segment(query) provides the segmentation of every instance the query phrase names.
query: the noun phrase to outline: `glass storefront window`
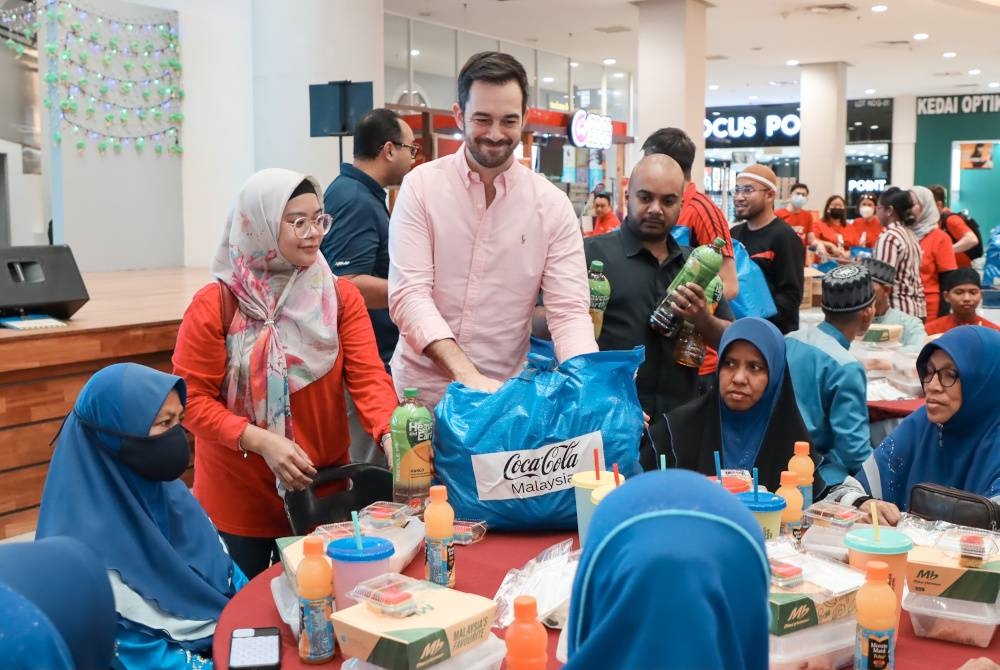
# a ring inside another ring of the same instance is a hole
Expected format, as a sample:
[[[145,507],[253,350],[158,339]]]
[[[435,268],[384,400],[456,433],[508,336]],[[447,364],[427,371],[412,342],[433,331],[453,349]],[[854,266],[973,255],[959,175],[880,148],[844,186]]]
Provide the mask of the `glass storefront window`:
[[[602,92],[603,66],[584,62],[579,62],[578,66],[572,69],[573,89],[574,99],[573,109],[581,108],[596,113],[601,113],[602,107]]]
[[[615,119],[624,120],[628,119],[629,109],[629,73],[622,70],[618,70],[613,68],[608,68],[607,77],[607,93],[608,97],[607,114]]]
[[[539,100],[533,101],[533,106],[565,112],[570,112],[568,70],[569,58],[545,52],[539,50],[538,55],[539,72],[538,77]]]
[[[408,90],[409,86],[408,67],[408,19],[387,13],[384,17],[384,89],[386,102],[398,104],[409,104]]]
[[[499,47],[499,40],[473,33],[459,31],[459,56],[458,71],[472,55],[484,51],[496,51]]]
[[[519,61],[525,69],[527,76],[529,95],[529,106],[537,106],[532,97],[535,85],[535,50],[530,48],[506,42],[500,42],[500,51],[511,55]]]
[[[414,104],[440,109],[447,109],[457,100],[455,50],[456,30],[424,22],[414,21],[412,25],[411,58],[413,70],[413,82],[415,91]]]

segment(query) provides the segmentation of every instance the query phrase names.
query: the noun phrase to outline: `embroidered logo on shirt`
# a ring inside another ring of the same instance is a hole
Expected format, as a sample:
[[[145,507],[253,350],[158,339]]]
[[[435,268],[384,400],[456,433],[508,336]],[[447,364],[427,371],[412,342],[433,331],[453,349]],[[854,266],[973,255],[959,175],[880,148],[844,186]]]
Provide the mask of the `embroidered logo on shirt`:
[[[352,261],[350,260],[339,260],[334,263],[335,268],[336,267],[340,267],[350,265]]]

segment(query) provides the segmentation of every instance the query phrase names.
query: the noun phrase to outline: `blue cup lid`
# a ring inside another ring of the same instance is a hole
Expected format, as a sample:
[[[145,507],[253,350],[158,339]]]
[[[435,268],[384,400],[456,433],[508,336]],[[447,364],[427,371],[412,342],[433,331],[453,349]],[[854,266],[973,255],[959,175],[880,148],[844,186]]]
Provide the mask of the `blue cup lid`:
[[[362,536],[362,549],[358,550],[355,537],[344,537],[330,542],[327,548],[327,554],[331,559],[343,562],[373,562],[387,558],[393,555],[395,550],[392,542],[383,538]]]
[[[787,504],[784,498],[775,494],[767,492],[758,492],[756,501],[754,498],[754,493],[752,492],[739,493],[736,497],[748,507],[751,512],[758,512],[762,513],[782,511]]]
[[[844,536],[844,543],[848,548],[865,553],[890,555],[910,552],[913,547],[913,542],[910,537],[899,531],[889,528],[879,527],[879,541],[875,541],[874,528],[857,528],[850,531]]]

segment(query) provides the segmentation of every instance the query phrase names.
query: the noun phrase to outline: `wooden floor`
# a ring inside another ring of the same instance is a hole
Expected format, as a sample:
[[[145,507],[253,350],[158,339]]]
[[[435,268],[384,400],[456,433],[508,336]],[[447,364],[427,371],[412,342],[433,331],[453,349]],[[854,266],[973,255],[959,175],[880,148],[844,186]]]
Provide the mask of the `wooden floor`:
[[[52,449],[49,444],[84,383],[95,371],[111,363],[131,361],[168,371],[180,320],[195,291],[213,280],[206,268],[177,268],[169,269],[83,274],[90,300],[64,328],[30,332],[0,329],[0,539],[33,530]]]

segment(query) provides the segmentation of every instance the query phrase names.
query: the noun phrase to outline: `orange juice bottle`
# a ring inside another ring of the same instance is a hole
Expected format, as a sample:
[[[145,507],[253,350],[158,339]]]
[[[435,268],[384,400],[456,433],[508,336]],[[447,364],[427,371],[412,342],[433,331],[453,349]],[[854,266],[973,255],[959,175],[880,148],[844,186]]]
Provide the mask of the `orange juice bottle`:
[[[774,493],[785,500],[786,505],[781,514],[782,532],[796,533],[801,526],[803,511],[803,496],[799,489],[799,477],[794,471],[783,471],[781,475],[780,486]]]
[[[424,510],[426,565],[426,580],[442,586],[455,587],[454,541],[454,510],[447,501],[447,488],[443,485],[430,486],[429,495],[430,501]]]
[[[514,622],[506,629],[505,642],[507,651],[506,660],[508,670],[546,670],[548,657],[547,653],[548,635],[546,629],[537,619],[537,606],[535,598],[531,596],[517,596],[514,601]]]
[[[794,443],[794,456],[789,460],[788,469],[796,473],[799,479],[798,485],[803,497],[803,508],[809,508],[813,503],[813,485],[814,481],[815,465],[810,457],[809,452],[810,446],[808,442],[800,441]]]
[[[319,536],[307,536],[304,541],[304,557],[298,567],[296,578],[300,609],[299,657],[304,663],[313,664],[324,663],[333,657],[335,650],[335,641],[332,623],[330,619],[333,607],[332,585],[333,581],[332,566],[324,554],[324,542]]]
[[[888,585],[889,565],[881,561],[869,561],[866,565],[867,580],[856,595],[857,627],[854,661],[854,670],[891,670],[894,666],[894,647],[897,621],[896,610],[897,603],[895,591]]]

